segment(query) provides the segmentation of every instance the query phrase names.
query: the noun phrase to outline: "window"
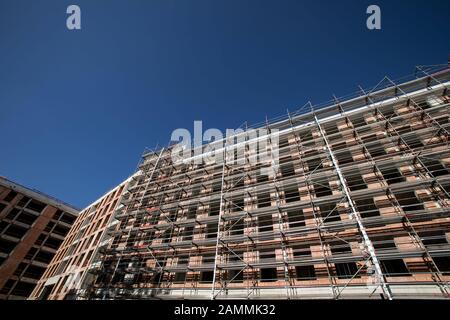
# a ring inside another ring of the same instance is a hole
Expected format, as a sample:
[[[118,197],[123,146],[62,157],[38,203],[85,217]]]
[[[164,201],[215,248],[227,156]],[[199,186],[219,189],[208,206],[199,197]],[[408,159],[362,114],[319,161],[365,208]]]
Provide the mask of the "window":
[[[15,295],[19,296],[28,297],[31,293],[33,290],[35,286],[35,284],[19,281],[14,288],[11,293],[11,295]]]
[[[233,282],[238,283],[243,282],[243,271],[241,270],[228,270],[227,273],[227,280],[230,281],[232,280]]]
[[[266,216],[262,216],[258,217],[258,227],[259,232],[272,231],[273,229],[273,225],[272,216],[270,215]]]
[[[446,175],[450,174],[450,170],[444,167],[438,160],[428,159],[423,159],[422,161],[427,170],[431,172],[431,174],[435,177]]]
[[[35,256],[33,255],[39,250],[36,248],[30,248],[30,249],[27,253],[25,257],[25,259],[31,259]]]
[[[374,217],[380,215],[379,210],[375,204],[373,200],[373,198],[371,198],[367,199],[355,200],[355,204],[362,218]]]
[[[188,240],[192,238],[192,236],[194,228],[193,226],[187,226],[185,227],[184,228],[184,232],[183,230],[182,237],[183,241]]]
[[[9,213],[7,214],[6,218],[12,220],[14,220],[17,215],[20,211],[20,210],[16,208],[12,208],[14,209],[11,209]]]
[[[196,216],[197,207],[192,206],[190,207],[189,207],[187,215],[187,219],[194,219]]]
[[[61,217],[62,213],[62,210],[57,210],[53,216],[53,219],[57,220]]]
[[[406,180],[405,179],[401,174],[397,168],[380,168],[380,170],[384,178],[388,184],[389,185],[397,183],[403,182]]]
[[[366,147],[372,158],[375,158],[381,156],[386,155],[386,152],[384,148],[381,143],[377,142],[371,142],[371,143],[366,145]]]
[[[22,197],[20,201],[19,201],[17,205],[21,207],[24,207],[30,200],[31,199],[25,196],[23,197]]]
[[[347,150],[340,150],[340,151],[335,153],[337,160],[339,165],[342,165],[353,162],[354,161],[351,153]]]
[[[0,291],[0,294],[8,294],[10,290],[14,285],[15,284],[15,280],[9,279]]]
[[[356,263],[352,262],[348,263],[335,263],[335,265],[336,273],[339,279],[348,279],[353,277],[355,278],[359,278],[360,276],[359,274],[355,275],[358,270]]]
[[[41,234],[38,238],[35,243],[37,245],[41,245],[45,239],[47,237],[45,236],[47,235]]]
[[[39,298],[41,300],[47,300],[47,299],[50,295],[50,294],[52,291],[54,287],[54,285],[48,285],[50,286],[45,286]]]
[[[279,145],[280,150],[281,148],[286,147],[289,145],[289,142],[287,137],[285,137],[281,139]]]
[[[4,221],[0,221],[0,234],[8,225],[9,227],[9,223],[8,223]]]
[[[257,198],[258,200],[258,208],[268,207],[272,206],[271,205],[270,193],[261,193],[263,194],[259,194]]]
[[[320,156],[319,158],[319,153],[315,150],[310,151],[305,153],[305,158],[309,158],[306,162],[309,169],[309,172],[317,171],[323,168],[323,166]]]
[[[51,248],[56,249],[58,249],[61,244],[64,241],[50,237],[45,241],[44,245]]]
[[[309,246],[294,246],[293,248],[292,246],[293,256],[296,257],[311,257],[311,250]]]
[[[56,223],[52,221],[49,221],[44,230],[44,231],[49,232],[50,232],[55,225]]]
[[[186,272],[178,272],[180,273],[175,273],[174,282],[175,283],[184,283],[186,278]]]
[[[409,148],[413,149],[423,147],[423,143],[422,142],[418,137],[417,135],[413,133],[403,138],[406,142],[408,144]]]
[[[39,217],[33,214],[27,213],[29,212],[22,211],[18,216],[16,219],[17,221],[30,225],[31,225],[35,222],[34,221]]]
[[[208,224],[207,227],[207,233],[206,238],[215,238],[217,234],[217,224]]]
[[[53,254],[51,253],[46,252],[41,250],[36,256],[35,259],[37,261],[45,263],[50,263],[51,259],[52,261]]]
[[[222,182],[220,181],[216,181],[215,183],[214,181],[212,188],[212,192],[217,192],[221,191],[222,187]]]
[[[377,251],[380,250],[384,250],[395,249],[396,247],[396,245],[394,239],[391,237],[381,237],[383,238],[378,238],[374,241],[372,242],[373,246]]]
[[[1,203],[0,204],[0,214],[6,206],[5,204]]]
[[[239,188],[241,188],[245,186],[245,184],[244,177],[239,177],[234,179],[233,180],[231,186],[232,189]]]
[[[69,214],[65,213],[66,214],[63,214],[60,220],[61,221],[68,224],[72,225],[76,218],[76,217],[73,216]]]
[[[450,257],[448,256],[445,256],[441,257],[433,257],[433,259],[440,272],[444,275],[450,275]]]
[[[324,127],[324,129],[327,135],[331,135],[335,133],[339,132],[339,130],[337,126],[336,122],[331,122],[333,123],[327,123]]]
[[[47,205],[39,201],[33,199],[26,207],[27,208],[34,211],[41,213]]]
[[[320,211],[320,215],[325,222],[329,222],[340,221],[341,219],[339,215],[339,213],[336,207],[336,204],[323,204],[319,206]]]
[[[12,251],[15,247],[17,244],[17,243],[4,239],[0,239],[0,252],[8,254],[12,252]]]
[[[297,266],[295,267],[297,280],[314,280],[316,279],[316,275],[314,266],[312,265],[308,265],[306,266]]]
[[[300,209],[296,209],[298,210],[291,210],[287,212],[287,215],[290,229],[291,228],[300,227],[305,226],[305,219],[303,213],[304,212]]]
[[[283,177],[295,176],[295,170],[294,166],[292,162],[291,162],[281,165],[281,172]]]
[[[269,180],[268,175],[257,174],[256,178],[257,182],[257,183],[268,182]]]
[[[18,193],[12,190],[6,195],[7,196],[3,199],[5,200],[3,201],[10,202],[16,197]]]
[[[5,234],[10,236],[15,237],[20,239],[27,233],[29,229],[16,225],[11,224],[5,232]]]
[[[277,281],[277,269],[275,268],[261,268],[261,282],[270,282]]]
[[[293,189],[288,189],[284,191],[286,203],[297,202],[295,201],[300,201],[300,197],[299,192],[297,188],[291,188]]]
[[[22,263],[24,262],[20,263],[16,269],[13,274],[17,276],[21,276],[22,273],[28,265],[27,263]]]
[[[205,272],[201,272],[201,276],[200,278],[202,283],[211,283],[213,279],[213,271],[203,271]]]
[[[244,198],[242,197],[238,197],[240,198],[233,199],[232,202],[232,212],[236,212],[243,211],[244,209]]]
[[[445,231],[434,231],[432,232],[419,232],[419,235],[423,243],[426,247],[431,246],[447,245],[448,244],[446,236],[444,232]]]
[[[331,189],[327,180],[319,180],[315,181],[312,181],[312,185],[313,184],[316,197],[322,197],[332,195],[332,193]]]
[[[400,205],[405,212],[407,212],[419,210],[423,210],[424,208],[421,202],[417,198],[415,194],[416,193],[412,191],[410,192],[395,193],[395,196]]]
[[[220,202],[218,201],[214,202],[211,202],[210,205],[210,212],[209,216],[214,216],[219,215],[220,211]]]
[[[46,269],[42,267],[37,266],[29,265],[25,272],[23,273],[23,277],[26,277],[36,279],[40,279]]]
[[[345,178],[349,188],[352,191],[360,190],[362,189],[366,189],[367,187],[360,173],[356,171],[355,171],[350,174],[348,174]]]
[[[194,197],[199,195],[200,194],[201,186],[197,185],[198,186],[193,187],[192,192],[192,196]]]
[[[350,245],[346,243],[342,242],[333,242],[335,243],[330,243],[330,247],[333,255],[337,255],[345,253],[351,253],[352,251]]]
[[[230,221],[230,231],[231,235],[240,235],[244,233],[244,222],[242,218],[237,221]]]
[[[260,261],[275,260],[276,257],[274,249],[262,249],[260,250],[259,251],[259,259]]]
[[[391,277],[398,276],[410,276],[410,274],[403,260],[401,259],[395,259],[393,260],[381,260],[381,264],[382,270],[386,275]]]

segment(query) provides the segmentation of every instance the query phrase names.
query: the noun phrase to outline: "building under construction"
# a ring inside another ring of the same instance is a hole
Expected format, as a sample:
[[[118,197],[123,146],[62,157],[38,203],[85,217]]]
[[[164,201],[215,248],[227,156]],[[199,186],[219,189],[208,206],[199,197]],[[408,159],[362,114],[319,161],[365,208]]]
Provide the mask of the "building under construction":
[[[76,299],[78,290],[82,288],[82,283],[91,283],[94,275],[87,271],[95,266],[94,261],[98,260],[99,248],[101,248],[109,243],[105,230],[113,225],[117,224],[112,217],[124,189],[129,180],[127,179],[82,210],[61,245],[59,249],[49,264],[30,296],[29,299],[53,300]]]
[[[78,209],[52,197],[33,189],[28,188],[0,176],[0,300],[9,300],[26,299],[34,289],[38,281],[46,270],[48,265],[56,253],[78,215]]]
[[[449,105],[450,68],[446,66],[417,67],[415,75],[395,82],[386,77],[374,88],[340,99],[335,98],[323,105],[307,104],[298,111],[253,127],[265,129],[266,134],[250,138],[251,127],[225,141],[216,151],[223,155],[223,161],[191,161],[195,156],[178,161],[173,158],[173,146],[144,153],[139,168],[125,189],[115,212],[116,223],[110,223],[96,259],[89,268],[95,279],[76,292],[79,299],[231,299],[352,299],[449,298],[450,260],[450,192]],[[248,146],[263,139],[267,141],[264,147],[271,157],[259,158],[260,150]],[[207,145],[200,150],[200,157],[206,154]]]

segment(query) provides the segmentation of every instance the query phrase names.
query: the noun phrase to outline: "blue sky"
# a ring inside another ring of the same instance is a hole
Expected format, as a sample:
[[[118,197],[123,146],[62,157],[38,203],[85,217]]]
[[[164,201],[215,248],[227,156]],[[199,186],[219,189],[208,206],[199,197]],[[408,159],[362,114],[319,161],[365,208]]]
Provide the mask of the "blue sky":
[[[0,0],[0,174],[27,186],[35,188],[79,207],[84,207],[134,172],[144,147],[168,143],[172,131],[177,128],[193,129],[193,120],[202,120],[205,128],[236,128],[244,122],[255,123],[300,107],[309,100],[317,104],[330,99],[332,94],[343,95],[356,91],[358,83],[365,87],[375,85],[385,74],[395,78],[412,73],[415,65],[446,63],[450,48],[450,1],[325,1],[165,0],[100,0],[42,1]],[[379,4],[382,14],[382,30],[370,31],[365,27],[366,9],[369,4]],[[71,4],[80,5],[82,14],[82,31],[69,31],[66,27],[66,7]]]

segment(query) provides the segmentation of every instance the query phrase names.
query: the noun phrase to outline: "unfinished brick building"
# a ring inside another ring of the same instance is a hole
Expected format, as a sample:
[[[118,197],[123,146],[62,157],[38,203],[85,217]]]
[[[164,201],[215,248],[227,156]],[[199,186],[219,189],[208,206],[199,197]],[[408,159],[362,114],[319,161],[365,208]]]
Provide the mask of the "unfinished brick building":
[[[30,294],[63,241],[78,214],[78,209],[71,206],[49,196],[22,186],[5,178],[0,177],[0,299],[26,299]]]
[[[30,296],[31,300],[40,299],[56,300],[71,299],[76,299],[78,291],[83,289],[83,283],[91,283],[93,275],[86,270],[96,267],[94,261],[98,260],[99,250],[108,244],[108,240],[104,231],[118,223],[112,217],[123,191],[129,180],[128,179],[108,192],[93,203],[81,211],[73,226],[56,254]]]
[[[145,152],[136,173],[125,186],[118,202],[113,216],[101,236],[103,244],[83,268],[85,276],[74,289],[73,297],[79,299],[225,299],[229,298],[349,299],[449,298],[450,262],[450,195],[449,103],[450,67],[436,67],[418,67],[414,76],[398,82],[385,78],[375,88],[321,105],[308,104],[299,111],[259,126],[266,129],[268,135],[255,138],[269,140],[265,148],[271,156],[262,160],[257,149],[251,148],[250,128],[239,134],[244,147],[237,150],[239,137],[232,137],[221,150],[224,160],[199,163],[173,161],[171,147]],[[43,293],[44,285],[52,285],[51,276],[61,275],[61,261],[72,258],[80,249],[71,243],[77,241],[80,225],[90,210],[86,209],[61,249],[74,251],[59,254],[34,293],[36,298],[62,299],[68,297],[54,287],[50,294]],[[204,145],[200,157],[207,153]],[[98,229],[92,225],[91,233]]]

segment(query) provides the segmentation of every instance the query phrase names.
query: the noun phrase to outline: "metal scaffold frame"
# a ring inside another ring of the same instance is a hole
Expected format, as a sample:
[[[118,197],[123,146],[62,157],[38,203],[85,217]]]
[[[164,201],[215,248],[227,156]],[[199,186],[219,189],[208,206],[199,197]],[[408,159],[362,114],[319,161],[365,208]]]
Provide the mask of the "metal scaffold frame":
[[[249,128],[223,141],[223,146],[215,149],[224,156],[222,162],[215,160],[197,163],[191,160],[210,156],[206,146],[179,164],[171,158],[171,146],[146,153],[115,217],[118,222],[109,233],[114,239],[102,255],[102,271],[92,287],[92,297],[105,299],[194,298],[224,299],[229,298],[278,298],[291,299],[314,298],[376,298],[375,291],[387,299],[409,296],[406,288],[423,287],[430,296],[449,297],[448,276],[435,262],[450,255],[450,245],[443,242],[450,229],[450,151],[448,147],[450,68],[417,68],[426,76],[396,82],[386,77],[374,88],[368,91],[361,88],[358,95],[333,100],[325,105],[313,105],[309,102],[296,112],[256,127],[266,129],[264,136],[252,137]],[[264,147],[269,153],[269,159],[261,162],[258,149],[262,140],[268,140]],[[419,281],[408,278],[413,273]]]

